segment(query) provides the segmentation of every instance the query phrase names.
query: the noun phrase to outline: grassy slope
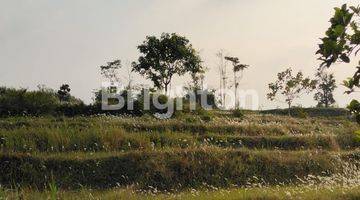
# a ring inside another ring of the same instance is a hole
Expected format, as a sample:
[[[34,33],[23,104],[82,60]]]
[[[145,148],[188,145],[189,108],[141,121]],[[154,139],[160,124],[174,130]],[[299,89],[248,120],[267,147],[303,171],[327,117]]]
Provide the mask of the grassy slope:
[[[337,173],[342,169],[342,163],[352,158],[358,160],[360,156],[359,152],[330,153],[325,151],[297,151],[293,152],[283,151],[256,151],[213,148],[145,152],[141,151],[118,154],[104,153],[90,155],[82,153],[46,155],[6,155],[0,155],[1,171],[0,180],[2,184],[10,186],[14,182],[23,186],[34,186],[42,189],[53,177],[62,188],[78,188],[82,186],[93,188],[111,188],[119,185],[123,186],[136,184],[142,188],[156,187],[162,190],[193,188],[201,187],[204,183],[218,187],[228,187],[232,185],[245,185],[254,177],[260,177],[264,182],[274,185],[280,183],[298,183],[297,177],[303,178],[309,174],[326,176]]]
[[[91,152],[141,150],[147,150],[170,148],[183,148],[207,146],[242,148],[299,150],[304,149],[325,149],[329,150],[352,149],[358,148],[360,144],[353,132],[359,128],[356,124],[342,118],[330,119],[297,119],[267,115],[250,115],[243,121],[228,116],[222,117],[216,117],[213,121],[205,123],[198,121],[187,122],[187,117],[165,121],[161,121],[150,118],[116,118],[112,117],[72,118],[9,118],[0,121],[0,149],[4,152],[47,152],[51,153],[60,152],[82,151]]]
[[[342,167],[339,158],[359,160],[360,139],[352,133],[360,127],[344,117],[324,118],[326,117],[301,119],[270,115],[248,114],[243,121],[226,113],[217,113],[211,122],[205,122],[195,116],[182,116],[176,119],[161,121],[149,117],[133,118],[124,118],[99,116],[95,117],[59,118],[48,117],[38,118],[8,118],[0,120],[0,166],[1,170],[0,181],[3,185],[12,185],[35,186],[39,188],[48,188],[48,183],[55,179],[57,185],[63,188],[107,188],[119,185],[124,186],[138,184],[136,188],[147,188],[151,186],[166,190],[173,189],[199,188],[205,184],[220,187],[228,187],[234,184],[245,185],[253,176],[263,178],[268,184],[275,185],[282,183],[296,182],[296,176],[303,177],[312,174],[316,175],[336,173]],[[287,198],[280,192],[276,193],[266,190],[247,193],[241,190],[231,190],[229,199],[237,199],[237,193],[250,194],[249,199],[265,199],[261,196],[281,195],[269,199]],[[121,195],[121,190],[111,190],[107,191],[94,191],[93,195],[105,195],[110,199],[115,195]],[[208,192],[200,193],[199,199],[207,199],[206,195],[214,195]],[[336,199],[342,192],[334,192],[330,197]],[[76,196],[83,198],[88,192],[80,193],[76,192]],[[33,192],[28,195],[45,195],[46,193]],[[359,194],[348,189],[350,196]],[[70,191],[61,194],[69,198]],[[187,197],[192,197],[190,193],[182,193]],[[315,195],[313,190],[308,192],[310,196]],[[12,195],[15,193],[7,191],[6,195]],[[324,189],[322,193],[330,193]],[[144,198],[149,196],[134,196]],[[321,193],[319,199],[323,198]]]
[[[98,199],[115,200],[119,199],[138,200],[157,200],[161,199],[176,200],[184,199],[195,200],[236,200],[240,199],[245,200],[288,200],[292,199],[317,200],[336,200],[340,199],[345,200],[357,200],[360,196],[360,187],[348,188],[338,188],[328,189],[324,188],[294,187],[271,187],[269,188],[230,189],[202,190],[194,190],[184,191],[180,193],[153,193],[148,192],[144,193],[135,191],[131,189],[94,190],[90,190],[84,189],[76,191],[44,191],[42,192],[30,189],[12,190],[6,190],[0,191],[0,198],[15,199],[22,199],[27,200],[34,199],[50,199],[51,197],[55,197],[59,199],[78,200]]]

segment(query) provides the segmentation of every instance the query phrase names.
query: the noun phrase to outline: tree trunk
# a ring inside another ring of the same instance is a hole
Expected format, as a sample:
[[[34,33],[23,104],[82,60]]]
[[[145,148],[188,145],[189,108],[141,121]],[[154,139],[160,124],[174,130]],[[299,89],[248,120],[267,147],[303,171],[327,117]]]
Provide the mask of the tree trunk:
[[[291,116],[291,102],[288,102],[288,114],[290,118]]]
[[[329,104],[327,97],[327,93],[328,92],[324,91],[324,99],[325,103],[324,101],[325,108],[328,108]]]
[[[223,77],[223,91],[222,92],[223,98],[224,104],[223,102],[224,106],[225,108],[226,100],[226,92],[225,94],[226,86],[226,79],[227,78]]]
[[[235,109],[238,109],[238,104],[237,89],[238,85],[237,82],[236,73],[234,73],[234,77],[235,89]]]
[[[168,84],[165,84],[165,95],[169,94],[168,93]]]

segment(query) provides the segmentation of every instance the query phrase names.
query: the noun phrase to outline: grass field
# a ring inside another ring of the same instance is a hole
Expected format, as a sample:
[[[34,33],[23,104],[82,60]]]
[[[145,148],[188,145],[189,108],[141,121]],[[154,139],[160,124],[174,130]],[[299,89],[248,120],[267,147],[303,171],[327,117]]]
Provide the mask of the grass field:
[[[355,200],[359,199],[360,193],[360,187],[348,188],[323,188],[315,189],[308,187],[268,187],[266,188],[230,189],[194,190],[189,190],[178,193],[143,192],[135,191],[131,189],[94,190],[83,189],[76,191],[35,191],[30,189],[14,190],[4,190],[0,192],[0,198],[15,199],[55,199],[86,200],[90,199],[91,200],[101,199],[112,200],[124,199],[133,200],[143,200],[141,199],[154,200],[160,199],[167,200],[177,200],[181,199],[198,200],[236,200],[240,199],[249,200],[275,200],[279,199],[284,200],[293,199],[316,200],[336,200],[340,199],[345,200]]]
[[[168,120],[158,120],[150,116],[132,117],[99,116],[70,118],[62,117],[9,117],[0,120],[0,180],[1,187],[0,199],[141,199],[359,199],[360,175],[360,137],[353,133],[360,128],[357,124],[344,116],[307,118],[292,118],[267,114],[247,113],[244,119],[236,118],[229,112],[213,112],[211,120],[191,115],[184,115]]]

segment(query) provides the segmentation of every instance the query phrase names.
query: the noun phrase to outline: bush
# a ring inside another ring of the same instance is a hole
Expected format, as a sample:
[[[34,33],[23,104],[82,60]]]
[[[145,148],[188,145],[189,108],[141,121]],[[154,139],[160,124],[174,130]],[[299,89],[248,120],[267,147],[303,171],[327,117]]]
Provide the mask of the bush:
[[[298,108],[296,109],[297,113],[296,116],[298,116],[300,118],[308,118],[309,114],[302,108]]]
[[[360,144],[360,130],[359,130],[355,132],[355,134],[356,142]]]
[[[212,120],[213,116],[210,111],[206,110],[202,108],[196,108],[198,109],[194,112],[200,117],[200,119],[205,122],[210,122]]]
[[[0,88],[0,115],[3,116],[26,115],[33,115],[35,116],[51,114],[55,114],[56,109],[60,104],[55,92],[49,89],[43,88],[38,89],[40,90],[34,91],[28,91],[24,89]]]
[[[242,110],[238,109],[236,109],[232,111],[233,118],[234,117],[242,119],[244,118],[244,114]]]
[[[350,104],[349,104],[347,108],[349,109],[351,113],[355,118],[356,121],[358,121],[356,122],[360,124],[360,103],[356,100],[352,100]]]
[[[217,107],[216,102],[215,91],[213,90],[201,90],[195,89],[195,90],[187,88],[187,93],[184,98],[189,105],[189,102],[195,100],[194,104],[195,103],[199,106],[203,108],[208,109],[210,109],[205,106],[209,106],[213,109],[216,109]],[[208,105],[202,105],[202,101],[201,97],[204,96],[205,99],[206,97],[206,104]]]

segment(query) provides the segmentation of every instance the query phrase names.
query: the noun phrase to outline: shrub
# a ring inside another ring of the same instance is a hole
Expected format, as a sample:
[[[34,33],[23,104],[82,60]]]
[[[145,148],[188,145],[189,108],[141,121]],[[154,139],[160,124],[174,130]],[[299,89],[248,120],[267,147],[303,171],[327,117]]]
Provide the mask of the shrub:
[[[348,108],[351,113],[355,118],[356,121],[358,121],[356,122],[360,124],[360,103],[356,100],[352,100],[350,104],[349,104],[347,108]]]
[[[356,142],[360,143],[360,130],[359,130],[354,133],[356,138]]]
[[[210,111],[204,109],[200,107],[199,109],[198,106],[195,112],[195,114],[199,116],[202,121],[206,122],[210,122],[213,118],[213,116]]]
[[[303,108],[296,108],[296,112],[297,114],[296,115],[300,118],[308,118],[309,115],[308,114]]]
[[[242,110],[238,109],[236,109],[232,111],[233,118],[234,117],[242,119],[244,118],[244,114]]]
[[[20,89],[2,88],[0,92],[0,114],[3,116],[24,115],[33,115],[37,116],[41,115],[54,114],[57,108],[60,104],[55,92],[50,89],[43,88],[39,88],[39,90],[35,91],[28,91],[25,89]]]

